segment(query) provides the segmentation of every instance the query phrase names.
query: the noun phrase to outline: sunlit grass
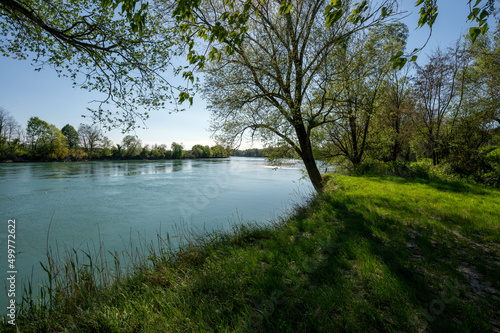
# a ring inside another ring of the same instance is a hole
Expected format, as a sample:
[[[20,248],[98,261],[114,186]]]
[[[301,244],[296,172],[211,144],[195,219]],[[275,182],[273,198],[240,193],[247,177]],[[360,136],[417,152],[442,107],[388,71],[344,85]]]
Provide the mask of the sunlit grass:
[[[361,178],[336,176],[337,181],[334,186],[340,187],[345,190],[337,192],[336,199],[342,199],[348,209],[355,209],[366,218],[391,218],[398,222],[408,224],[415,223],[445,230],[456,230],[468,236],[476,235],[491,241],[500,242],[499,220],[500,216],[500,190],[456,182],[446,182],[396,178],[365,177]]]
[[[498,190],[467,184],[378,177],[352,177],[335,175],[330,178],[326,191],[295,211],[293,215],[266,227],[249,224],[235,227],[234,233],[212,233],[191,238],[179,251],[170,250],[166,241],[162,250],[147,247],[134,272],[111,283],[91,284],[92,290],[73,285],[74,290],[90,290],[85,294],[73,292],[69,298],[57,298],[56,307],[39,306],[25,307],[17,320],[20,331],[114,332],[246,332],[250,331],[269,332],[367,332],[486,332],[500,329],[500,301],[499,218],[500,194]],[[11,327],[4,326],[4,330],[16,331]],[[102,273],[95,264],[94,272]]]

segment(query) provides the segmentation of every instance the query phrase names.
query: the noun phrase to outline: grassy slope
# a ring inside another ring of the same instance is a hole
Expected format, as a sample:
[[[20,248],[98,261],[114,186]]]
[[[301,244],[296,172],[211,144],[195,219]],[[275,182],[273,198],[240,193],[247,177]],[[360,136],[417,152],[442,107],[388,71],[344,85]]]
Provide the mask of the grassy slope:
[[[20,331],[71,331],[116,332],[215,331],[310,332],[369,331],[500,332],[500,305],[500,191],[466,184],[386,178],[336,176],[331,178],[325,194],[314,199],[307,207],[299,208],[291,218],[272,227],[240,227],[236,235],[214,234],[188,247],[169,260],[155,259],[153,265],[118,283],[105,292],[93,291],[81,296],[74,294],[61,310],[18,321]]]

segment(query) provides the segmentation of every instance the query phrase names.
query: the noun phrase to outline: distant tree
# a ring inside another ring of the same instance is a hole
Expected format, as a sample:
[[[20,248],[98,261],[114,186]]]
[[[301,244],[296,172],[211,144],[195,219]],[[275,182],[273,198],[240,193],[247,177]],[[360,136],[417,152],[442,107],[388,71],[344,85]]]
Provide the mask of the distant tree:
[[[463,56],[465,65],[461,68],[457,76],[457,96],[463,96],[450,106],[452,116],[446,119],[445,147],[446,161],[456,173],[469,176],[487,171],[491,167],[485,162],[486,154],[482,148],[492,139],[496,128],[500,128],[500,23],[495,33],[489,33],[478,38],[473,45],[469,39],[465,38]]]
[[[51,129],[48,123],[42,120],[37,117],[31,117],[28,121],[27,125],[26,134],[27,138],[32,150],[37,150],[41,146],[45,145],[50,139],[50,135]]]
[[[3,137],[8,143],[15,138],[19,139],[18,133],[20,128],[20,126],[14,118],[6,109],[0,107],[0,137]]]
[[[167,158],[167,149],[166,145],[163,144],[159,145],[155,144],[152,148],[150,153],[150,157],[154,159],[158,159]]]
[[[123,153],[122,146],[120,144],[116,144],[116,147],[112,147],[111,150],[111,155],[113,159],[119,159],[123,158]]]
[[[192,157],[197,158],[202,158],[204,154],[203,146],[201,145],[194,145],[191,150],[191,153]]]
[[[65,143],[66,139],[60,130],[54,125],[48,123],[36,117],[31,117],[28,122],[26,134],[31,146],[31,153],[33,157],[45,159],[62,159],[66,158],[68,154],[68,150]]]
[[[139,156],[143,159],[149,159],[151,156],[151,151],[148,144],[141,149]]]
[[[108,137],[104,136],[103,136],[101,140],[101,149],[102,147],[101,154],[101,158],[107,158],[113,155],[112,154],[113,143]]]
[[[100,142],[102,138],[102,134],[100,129],[94,125],[80,124],[78,130],[78,134],[80,138],[82,145],[87,152],[89,157],[92,158],[94,151],[97,147]]]
[[[216,145],[212,147],[211,146],[212,153],[212,157],[217,158],[226,158],[230,156],[230,150],[229,148],[225,148],[221,145]]]
[[[208,158],[212,157],[212,152],[211,148],[207,145],[203,146],[203,157]]]
[[[203,146],[198,144],[194,146],[193,145],[191,152],[192,156],[195,158],[208,158],[212,157],[212,152],[211,148],[207,145]]]
[[[128,158],[134,158],[140,154],[141,152],[141,142],[136,136],[130,135],[128,135],[123,138],[122,143],[122,148],[124,152],[124,156]]]
[[[50,132],[49,142],[45,146],[44,152],[43,153],[43,157],[50,159],[60,160],[65,159],[68,155],[68,149],[66,146],[66,138],[63,134],[55,125],[49,124]]]
[[[101,147],[104,149],[111,149],[113,146],[113,142],[108,138],[109,137],[103,136],[101,140]]]
[[[11,158],[15,158],[15,152],[20,143],[20,137],[19,133],[21,128],[14,118],[14,117],[10,115],[8,111],[0,107],[0,160]]]
[[[180,159],[184,157],[183,146],[182,144],[179,144],[175,142],[174,141],[171,145],[172,153],[172,158],[175,159]]]
[[[80,139],[78,134],[74,127],[68,124],[61,129],[62,134],[66,137],[69,150],[70,149],[74,149],[78,148],[78,146]]]

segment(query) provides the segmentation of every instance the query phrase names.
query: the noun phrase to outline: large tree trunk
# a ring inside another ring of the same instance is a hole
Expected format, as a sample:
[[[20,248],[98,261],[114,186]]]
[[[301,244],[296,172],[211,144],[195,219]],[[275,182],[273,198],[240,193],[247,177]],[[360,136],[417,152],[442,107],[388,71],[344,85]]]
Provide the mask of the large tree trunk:
[[[314,187],[317,192],[321,192],[323,191],[324,185],[323,179],[320,173],[316,163],[312,155],[312,151],[308,150],[305,154],[303,150],[302,158],[310,179]]]
[[[295,127],[299,142],[301,151],[301,157],[306,168],[309,177],[316,191],[319,193],[323,191],[324,185],[323,179],[315,161],[313,154],[312,147],[310,140],[303,125],[298,125]]]

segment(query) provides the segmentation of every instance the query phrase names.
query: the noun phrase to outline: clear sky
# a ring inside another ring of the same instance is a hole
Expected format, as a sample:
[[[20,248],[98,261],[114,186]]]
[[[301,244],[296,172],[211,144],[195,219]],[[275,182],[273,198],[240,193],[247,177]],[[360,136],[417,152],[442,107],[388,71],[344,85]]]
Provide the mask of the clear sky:
[[[77,88],[73,88],[70,80],[66,78],[58,78],[54,70],[49,67],[37,73],[30,62],[0,57],[0,105],[12,114],[19,124],[25,128],[29,117],[36,116],[60,128],[69,123],[77,129],[80,123],[91,123],[90,118],[82,118],[81,115],[91,116],[86,108],[96,95]],[[209,131],[209,113],[201,96],[197,94],[193,106],[184,112],[170,114],[166,111],[153,112],[146,124],[149,129],[141,129],[131,133],[137,135],[146,144],[163,143],[169,146],[173,141],[183,143],[186,149],[190,149],[194,144],[214,144]],[[468,8],[466,0],[439,0],[439,15],[431,39],[425,49],[420,55],[419,61],[425,61],[425,55],[438,47],[444,48],[455,43],[458,38],[468,31],[470,24],[466,23]],[[427,28],[416,30],[418,17],[417,10],[414,6],[415,0],[401,0],[400,9],[407,11],[411,15],[402,21],[408,25],[410,32],[410,38],[408,47],[410,51],[424,44],[429,32]],[[115,130],[106,134],[115,144],[121,142],[124,135],[120,130]],[[247,144],[242,148],[247,148],[251,145]]]

